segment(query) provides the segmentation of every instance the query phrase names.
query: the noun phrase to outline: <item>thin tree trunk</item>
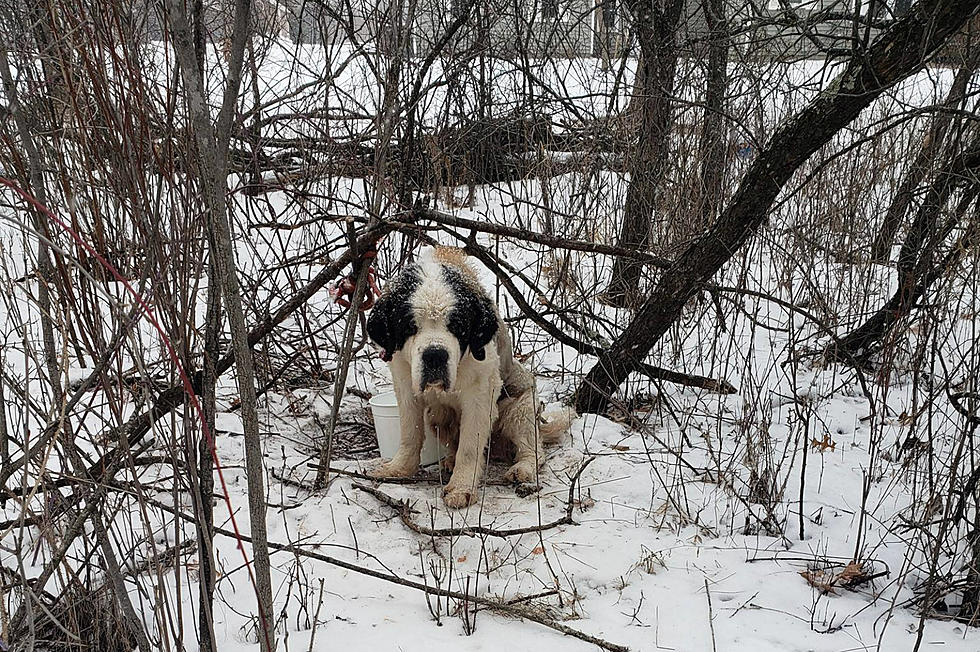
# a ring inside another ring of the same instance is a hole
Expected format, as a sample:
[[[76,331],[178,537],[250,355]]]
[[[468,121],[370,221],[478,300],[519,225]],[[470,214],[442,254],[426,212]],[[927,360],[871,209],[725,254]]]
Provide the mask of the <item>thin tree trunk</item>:
[[[213,505],[214,478],[211,444],[202,428],[198,444],[198,515],[197,530],[200,566],[199,573],[199,639],[200,649],[205,652],[217,652],[216,643],[214,639],[213,604],[216,575],[213,545],[214,536]],[[201,386],[202,406],[207,431],[214,438],[216,410],[216,384],[217,380],[216,363],[220,356],[220,339],[222,319],[221,302],[221,291],[216,267],[212,264],[208,269],[208,282],[203,359],[203,373]],[[212,244],[210,248],[212,259],[217,255]]]
[[[611,69],[612,60],[616,55],[614,51],[614,38],[616,26],[616,19],[617,0],[604,0],[596,4],[595,21],[595,29],[597,36],[594,42],[593,56],[600,59],[603,72]]]
[[[56,351],[52,321],[54,313],[50,296],[49,285],[52,281],[53,267],[49,257],[47,241],[43,238],[38,238],[37,249],[38,305],[40,309],[40,317],[45,365],[51,390],[52,404],[57,407],[62,402],[61,373]],[[0,47],[0,79],[2,79],[4,91],[9,103],[9,109],[28,159],[29,173],[29,188],[34,197],[44,206],[48,203],[43,171],[43,162],[34,140],[34,136],[19,100],[19,94],[12,77],[10,65],[5,49]],[[46,217],[33,209],[31,213],[35,229],[38,234],[48,234]]]
[[[618,238],[618,246],[644,251],[649,248],[651,224],[659,188],[666,171],[674,81],[678,54],[675,44],[676,31],[684,4],[683,0],[668,0],[661,11],[648,1],[632,0],[627,4],[632,14],[641,49],[637,70],[637,79],[631,109],[639,96],[638,139],[630,160],[630,178],[624,207],[623,220]],[[620,257],[615,259],[606,299],[611,305],[624,306],[635,305],[641,298],[641,277],[643,266],[628,258]]]
[[[888,88],[921,68],[926,58],[931,55],[978,10],[976,0],[922,0],[913,7],[909,14],[878,38],[861,58],[851,60],[843,72],[803,110],[785,122],[749,168],[733,199],[713,226],[689,247],[664,274],[631,323],[592,368],[576,390],[575,405],[579,412],[603,412],[617,388],[648,354],[681,314],[686,304],[704,285],[752,236],[767,217],[777,195],[799,166]]]
[[[257,402],[253,364],[244,315],[240,286],[236,270],[235,256],[224,199],[225,176],[222,171],[221,188],[217,186],[219,179],[211,179],[206,194],[208,206],[207,213],[209,231],[215,242],[217,269],[228,317],[235,360],[244,435],[250,521],[260,613],[260,647],[263,652],[275,651],[274,620],[270,566],[266,529],[266,515],[267,509],[264,486],[264,470],[262,449],[257,412]],[[226,166],[211,169],[227,170]]]
[[[387,185],[384,181],[388,176],[391,153],[391,143],[401,115],[399,97],[404,61],[411,54],[409,49],[411,34],[408,27],[412,24],[417,5],[414,1],[403,5],[399,3],[389,15],[393,36],[391,55],[386,67],[382,105],[376,124],[379,135],[374,176],[376,182],[372,190],[368,226],[374,226],[382,214],[386,202],[397,198],[387,196]],[[332,460],[334,437],[341,404],[344,395],[358,319],[358,311],[368,286],[369,262],[362,260],[354,262],[353,273],[356,279],[339,358],[330,415],[324,439],[320,447],[317,473],[313,488],[318,489],[326,486],[330,464]],[[349,234],[352,247],[357,239],[352,227]],[[468,16],[471,4],[464,8]]]
[[[727,65],[730,42],[724,0],[703,0],[703,8],[709,32],[706,92],[705,97],[705,115],[700,146],[701,161],[698,190],[700,197],[697,207],[699,213],[692,222],[705,228],[714,221],[721,207],[727,163],[728,142],[724,118],[725,98],[728,87]]]
[[[905,216],[908,212],[917,189],[927,175],[940,152],[955,114],[953,110],[960,106],[965,99],[968,83],[977,67],[974,60],[970,65],[960,69],[955,76],[942,108],[935,116],[923,139],[919,152],[902,180],[893,200],[887,211],[879,231],[872,245],[871,254],[872,261],[887,262],[896,235]]]
[[[236,0],[231,45],[225,90],[216,126],[212,127],[206,96],[198,70],[198,61],[190,27],[182,5],[178,0],[168,0],[168,7],[172,36],[185,90],[185,97],[193,130],[203,182],[209,237],[213,239],[218,276],[231,331],[244,433],[249,509],[259,616],[258,623],[260,649],[264,652],[275,651],[275,624],[269,555],[266,528],[266,505],[263,459],[257,412],[254,371],[244,314],[226,203],[228,145],[240,87],[245,45],[247,41],[250,0]]]
[[[251,147],[250,176],[250,181],[244,190],[245,194],[252,196],[258,196],[264,192],[264,184],[262,176],[261,163],[263,156],[261,133],[261,101],[258,83],[258,72],[254,48],[251,37],[248,41],[248,52],[249,68],[252,76],[251,87],[253,106],[251,124],[248,130]]]
[[[2,372],[4,364],[3,359],[0,357],[0,474],[5,474],[8,465],[10,461],[10,439],[6,415],[6,403],[3,377]]]
[[[199,576],[199,647],[202,652],[216,652],[213,611],[215,581],[216,577],[213,544],[214,539],[213,502],[214,481],[211,444],[204,430],[200,428],[196,455],[197,459],[196,510],[197,514],[196,531],[198,542]],[[201,401],[206,430],[214,438],[216,411],[216,389],[217,375],[215,365],[220,356],[220,336],[222,329],[221,292],[216,266],[210,264],[207,268],[208,280],[203,358],[203,372],[201,378]],[[203,86],[206,49],[203,0],[194,0],[192,11],[193,29],[193,41],[198,75]],[[216,255],[214,244],[208,237],[209,258],[213,261]]]
[[[335,381],[331,411],[325,435],[325,440],[321,443],[317,473],[313,485],[314,491],[326,487],[330,466],[332,461],[334,437],[341,404],[344,397],[354,339],[358,322],[359,308],[363,300],[368,284],[369,264],[362,262],[356,276],[355,288],[350,298],[351,304],[345,328]]]

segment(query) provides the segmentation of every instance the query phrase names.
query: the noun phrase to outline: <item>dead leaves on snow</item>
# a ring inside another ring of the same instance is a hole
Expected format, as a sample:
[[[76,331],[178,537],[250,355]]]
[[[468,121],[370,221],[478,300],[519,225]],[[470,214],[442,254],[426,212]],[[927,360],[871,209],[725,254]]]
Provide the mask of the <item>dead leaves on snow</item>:
[[[854,589],[870,581],[875,576],[866,570],[863,564],[859,562],[851,562],[845,565],[831,564],[824,567],[813,566],[799,573],[810,585],[825,594],[837,595],[836,588]]]
[[[836,442],[831,437],[829,433],[824,433],[824,434],[821,440],[815,438],[811,438],[811,448],[825,454],[829,449],[832,452],[836,451]]]

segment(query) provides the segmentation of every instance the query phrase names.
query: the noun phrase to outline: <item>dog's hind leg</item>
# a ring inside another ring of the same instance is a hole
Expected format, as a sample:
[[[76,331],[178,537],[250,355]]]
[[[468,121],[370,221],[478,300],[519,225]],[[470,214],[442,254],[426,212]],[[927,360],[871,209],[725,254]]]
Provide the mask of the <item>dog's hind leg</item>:
[[[516,397],[504,399],[498,403],[499,416],[496,426],[497,434],[513,442],[516,460],[504,476],[509,481],[523,483],[536,483],[538,470],[544,461],[543,440],[536,425],[537,413],[533,390],[527,389]]]

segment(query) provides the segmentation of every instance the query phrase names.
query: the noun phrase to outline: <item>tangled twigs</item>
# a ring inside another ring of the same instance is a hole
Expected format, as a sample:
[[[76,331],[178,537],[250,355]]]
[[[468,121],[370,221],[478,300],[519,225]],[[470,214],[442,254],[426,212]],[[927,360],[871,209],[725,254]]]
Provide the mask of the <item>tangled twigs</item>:
[[[495,612],[532,621],[571,637],[590,643],[610,652],[629,652],[629,648],[605,640],[567,626],[522,605],[497,599],[488,598],[435,587],[403,578],[393,574],[364,567],[294,545],[285,545],[269,540],[269,548],[274,551],[284,552],[318,561],[356,573],[421,591],[427,594],[450,598],[475,604]],[[162,502],[148,497],[147,502],[188,522],[194,522],[196,518]],[[220,527],[215,527],[215,534],[227,537],[235,536],[231,531]],[[572,479],[577,479],[588,465],[595,457],[586,460]],[[241,535],[241,540],[246,543],[250,543],[250,536]],[[565,513],[570,514],[573,506],[570,500]]]
[[[548,523],[518,528],[498,529],[481,526],[472,526],[441,528],[428,528],[413,521],[411,515],[417,512],[410,502],[394,498],[375,488],[358,483],[352,483],[353,487],[373,496],[386,505],[394,509],[406,527],[421,535],[442,537],[463,536],[490,536],[504,538],[512,536],[545,531],[563,525],[575,524],[572,517],[574,505],[574,492],[583,472],[597,457],[593,456],[585,460],[573,476],[571,476],[565,513],[561,518]]]
[[[980,393],[974,392],[958,392],[949,395],[950,402],[956,411],[966,418],[969,423],[973,425],[980,425],[980,417],[975,413],[971,411],[960,402],[964,399],[973,400],[980,399]]]
[[[255,346],[293,313],[302,306],[317,292],[337,276],[347,265],[352,263],[373,247],[377,241],[392,229],[388,225],[382,224],[367,230],[359,236],[354,245],[327,265],[310,281],[287,300],[274,312],[266,316],[249,332],[248,343],[251,348]],[[177,384],[161,392],[150,409],[132,416],[124,423],[107,434],[106,439],[117,439],[121,436],[125,437],[129,447],[135,446],[151,429],[153,424],[183,404],[186,399],[184,386]],[[110,478],[124,457],[124,451],[113,448],[89,468],[89,473],[98,479]],[[220,376],[234,365],[234,351],[229,351],[215,364],[215,373]],[[193,379],[195,386],[200,382],[200,373],[195,373]]]
[[[528,302],[511,278],[511,272],[502,268],[501,263],[494,255],[471,238],[467,239],[457,232],[447,229],[449,233],[462,243],[464,251],[480,260],[498,279],[513,299],[523,314],[557,340],[581,353],[598,356],[602,355],[603,349],[598,346],[574,338],[548,320]],[[642,362],[637,364],[637,370],[650,378],[726,394],[736,393],[737,389],[725,380],[709,378],[693,374],[686,374],[657,367]],[[399,227],[399,230],[430,244],[437,244],[434,240],[419,232],[413,227]],[[523,279],[529,286],[534,287],[529,280]]]
[[[374,483],[395,484],[445,484],[446,476],[437,472],[421,472],[409,477],[379,478],[360,472],[330,466],[328,470],[331,473],[374,482]],[[512,486],[512,482],[506,482],[502,480],[486,479],[485,484],[493,486]],[[309,463],[308,468],[315,470],[320,467],[316,464]],[[312,491],[314,487],[302,485],[306,489]]]

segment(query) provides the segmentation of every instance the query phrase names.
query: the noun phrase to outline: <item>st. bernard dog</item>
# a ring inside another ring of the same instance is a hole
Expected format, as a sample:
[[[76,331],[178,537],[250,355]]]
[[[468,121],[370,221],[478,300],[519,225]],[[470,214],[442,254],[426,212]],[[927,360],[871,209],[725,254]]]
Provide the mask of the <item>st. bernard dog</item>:
[[[420,453],[427,431],[436,435],[451,451],[442,464],[453,472],[444,490],[444,501],[450,508],[463,508],[476,502],[483,475],[487,447],[492,437],[511,442],[515,458],[505,477],[514,482],[534,482],[544,458],[541,444],[557,441],[568,428],[576,413],[568,408],[541,418],[532,373],[514,358],[511,337],[496,308],[460,249],[440,247],[416,264],[409,265],[387,287],[370,314],[366,327],[370,337],[382,350],[382,358],[389,362],[400,415],[400,446],[394,457],[372,473],[377,477],[408,477],[418,472]]]

